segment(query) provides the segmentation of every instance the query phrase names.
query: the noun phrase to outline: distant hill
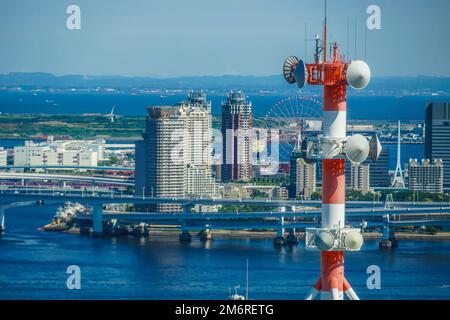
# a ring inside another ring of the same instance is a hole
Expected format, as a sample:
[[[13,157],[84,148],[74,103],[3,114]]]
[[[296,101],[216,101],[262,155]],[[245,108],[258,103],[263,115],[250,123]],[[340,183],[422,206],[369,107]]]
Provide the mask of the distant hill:
[[[280,76],[257,77],[253,76],[233,76],[229,75],[223,76],[208,76],[186,77],[164,78],[138,77],[110,76],[95,76],[73,75],[56,76],[48,73],[10,73],[0,75],[0,86],[7,86],[43,87],[66,88],[70,88],[74,87],[79,88],[105,87],[120,88],[167,88],[174,89],[197,88],[213,89],[214,88],[241,88],[246,87],[257,88],[284,87],[284,79]]]
[[[281,75],[263,76],[238,76],[234,75],[214,76],[200,76],[165,78],[139,77],[68,75],[58,76],[48,73],[15,73],[0,74],[0,86],[7,87],[13,87],[18,86],[28,88],[89,88],[104,87],[122,89],[138,88],[155,89],[195,89],[200,88],[212,90],[217,89],[222,90],[235,89],[256,90],[297,91],[296,86],[291,86],[286,83]],[[393,92],[400,93],[404,91],[440,92],[450,94],[450,77],[443,78],[439,77],[417,76],[419,77],[392,77],[374,78],[365,92],[372,90],[376,92]],[[320,88],[307,87],[304,92],[320,90]]]

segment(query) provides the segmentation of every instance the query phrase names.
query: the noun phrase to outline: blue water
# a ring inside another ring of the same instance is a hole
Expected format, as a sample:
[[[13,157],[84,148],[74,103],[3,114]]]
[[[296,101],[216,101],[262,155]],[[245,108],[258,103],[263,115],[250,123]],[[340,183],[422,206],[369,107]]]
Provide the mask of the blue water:
[[[249,283],[251,299],[302,299],[316,280],[319,269],[319,254],[315,252],[306,252],[302,245],[289,249],[276,250],[270,240],[232,239],[216,239],[205,244],[201,243],[195,238],[191,244],[183,245],[176,240],[126,237],[120,238],[92,238],[88,236],[42,232],[36,229],[47,223],[56,210],[55,206],[17,208],[7,211],[6,223],[7,231],[0,239],[0,299],[209,299],[226,299],[229,287],[239,284],[245,285],[245,261],[249,258]],[[346,258],[346,275],[362,299],[450,299],[450,241],[401,241],[398,249],[391,251],[379,251],[376,241],[368,241],[361,252],[349,253]],[[67,290],[66,285],[66,267],[75,264],[81,268],[81,290]],[[381,268],[381,290],[368,290],[366,286],[366,267],[376,264]]]
[[[117,93],[38,93],[34,95],[30,92],[0,92],[0,112],[7,113],[39,113],[64,114],[101,113],[105,114],[110,112],[112,105],[116,105],[116,113],[124,115],[146,115],[146,106],[157,105],[172,105],[186,99],[187,92],[168,95],[152,94],[138,94],[134,95]],[[449,101],[450,97],[446,96],[439,97],[433,96],[361,96],[349,94],[348,101],[348,119],[379,120],[423,120],[427,103],[434,101]],[[270,109],[278,102],[287,97],[280,95],[250,95],[255,116],[260,117],[268,115]],[[221,102],[226,96],[212,93],[208,97],[212,102],[212,111],[214,115],[221,115]]]

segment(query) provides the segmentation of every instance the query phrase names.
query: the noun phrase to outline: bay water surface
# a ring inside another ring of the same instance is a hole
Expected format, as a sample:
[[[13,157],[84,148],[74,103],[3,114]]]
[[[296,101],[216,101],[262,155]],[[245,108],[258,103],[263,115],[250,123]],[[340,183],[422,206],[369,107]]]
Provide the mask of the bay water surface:
[[[0,299],[227,299],[229,288],[239,284],[245,288],[245,264],[249,260],[249,299],[303,299],[317,279],[319,272],[320,257],[318,252],[305,251],[303,243],[291,248],[275,249],[271,239],[230,239],[218,238],[202,244],[196,237],[190,244],[180,244],[176,238],[139,238],[131,236],[95,238],[73,234],[38,231],[38,228],[49,222],[57,207],[53,205],[40,207],[33,206],[6,210],[6,231],[0,238]],[[362,299],[450,299],[450,241],[402,241],[396,250],[378,250],[378,241],[367,241],[361,252],[347,253],[346,258],[346,275]],[[78,265],[81,270],[81,290],[69,290],[66,285],[67,277],[66,270],[69,265]],[[365,284],[369,276],[366,272],[369,265],[378,265],[381,270],[381,290],[369,290]]]

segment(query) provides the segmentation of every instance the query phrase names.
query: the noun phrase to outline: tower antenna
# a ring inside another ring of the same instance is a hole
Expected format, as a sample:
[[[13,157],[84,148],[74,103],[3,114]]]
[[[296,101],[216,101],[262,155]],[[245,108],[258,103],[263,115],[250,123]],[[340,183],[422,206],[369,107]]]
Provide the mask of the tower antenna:
[[[305,60],[307,57],[307,44],[308,40],[307,36],[308,38],[307,33],[307,23],[305,23],[305,32],[304,39],[305,45],[304,43],[305,47]]]
[[[351,21],[347,20],[347,43],[346,58],[348,59],[350,58],[349,54],[349,50],[350,36],[350,22]]]
[[[327,0],[324,0],[325,4],[324,5],[324,46],[323,50],[324,54],[324,58],[323,60],[325,64],[327,61]]]
[[[246,265],[246,297],[245,297],[247,301],[249,297],[249,293],[248,278],[248,269],[249,263],[248,265],[248,260],[247,258]]]
[[[363,243],[363,237],[360,229],[347,227],[345,220],[345,188],[345,158],[356,163],[361,163],[367,159],[369,155],[375,160],[379,157],[381,150],[381,145],[376,135],[369,141],[362,135],[347,136],[347,89],[350,87],[358,90],[363,89],[369,84],[371,76],[370,67],[363,61],[345,61],[339,52],[338,43],[332,42],[330,53],[330,62],[327,62],[328,54],[328,48],[327,0],[324,0],[324,17],[323,24],[324,39],[320,47],[320,37],[316,35],[316,52],[314,56],[315,63],[306,63],[293,56],[287,58],[283,66],[283,74],[287,83],[296,84],[301,89],[307,84],[323,87],[323,111],[321,136],[305,137],[304,141],[308,147],[304,154],[304,158],[312,163],[321,161],[322,171],[322,198],[321,227],[307,228],[305,248],[321,251],[321,271],[319,279],[309,293],[307,299],[312,300],[320,293],[321,299],[343,300],[345,293],[351,300],[360,300],[344,275],[344,261],[345,251],[359,251]],[[337,144],[339,151],[332,147]]]
[[[365,27],[364,30],[365,30],[364,39],[364,58],[367,62],[367,27]]]
[[[354,34],[354,60],[358,59],[357,58],[357,22],[355,19]]]

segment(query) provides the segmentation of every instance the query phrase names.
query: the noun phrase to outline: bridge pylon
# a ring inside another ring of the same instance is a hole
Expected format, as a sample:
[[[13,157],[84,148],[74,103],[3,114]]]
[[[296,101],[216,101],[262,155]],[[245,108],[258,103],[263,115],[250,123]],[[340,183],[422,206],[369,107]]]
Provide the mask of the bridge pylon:
[[[389,226],[390,218],[389,214],[382,217],[384,218],[383,219],[385,224],[382,231],[383,235],[382,238],[379,243],[379,248],[382,249],[389,249],[398,247],[398,241],[396,237],[395,236],[395,230],[394,228]]]
[[[284,224],[284,217],[280,217],[278,220],[279,227],[278,227],[277,231],[277,235],[274,239],[274,245],[277,246],[281,246],[286,244],[286,239],[284,236],[285,231]]]
[[[213,233],[211,229],[207,228],[199,232],[199,235],[200,241],[205,242],[213,239]]]
[[[93,235],[102,235],[103,233],[103,206],[101,205],[96,205],[94,206],[93,207]]]
[[[184,243],[190,243],[192,241],[192,237],[189,231],[183,228],[179,236],[179,242]]]

